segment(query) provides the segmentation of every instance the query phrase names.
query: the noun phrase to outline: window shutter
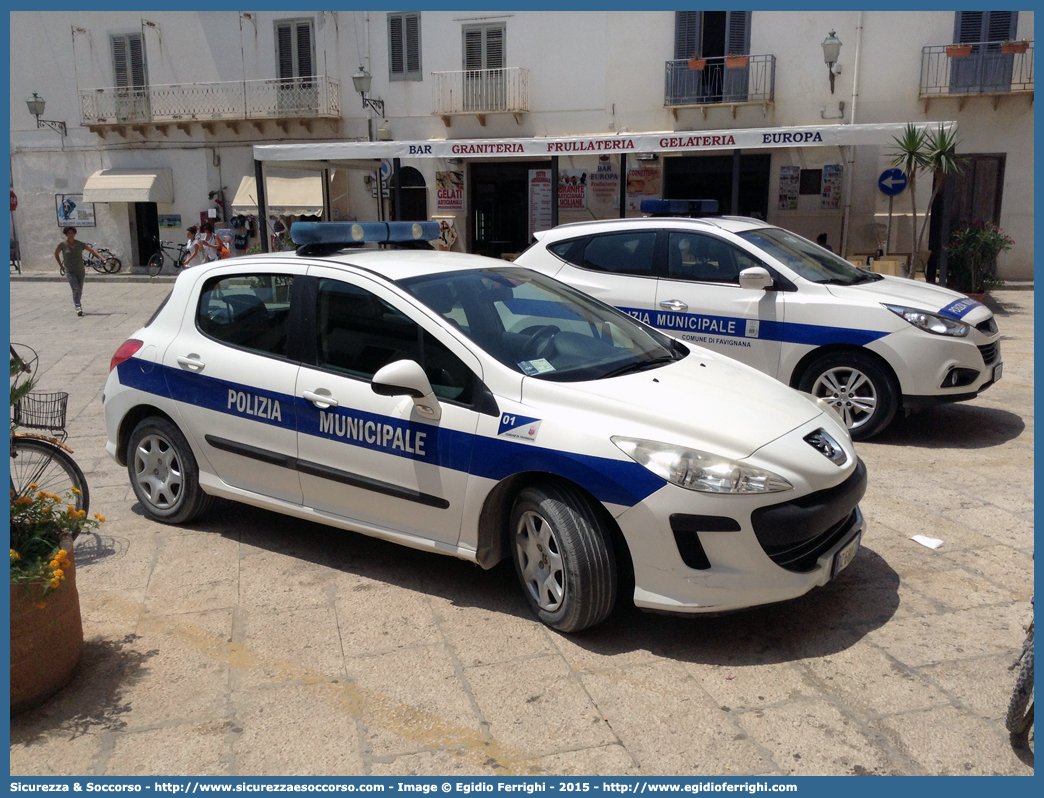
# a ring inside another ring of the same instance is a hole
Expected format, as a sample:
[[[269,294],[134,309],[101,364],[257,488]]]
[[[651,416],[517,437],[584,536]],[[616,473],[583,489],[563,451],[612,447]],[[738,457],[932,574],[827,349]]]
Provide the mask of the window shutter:
[[[292,29],[290,23],[281,23],[276,26],[278,65],[278,79],[288,79],[293,78],[294,65],[293,50]]]
[[[403,19],[401,15],[389,15],[389,47],[390,71],[392,75],[403,75],[405,71],[403,37]]]
[[[676,60],[690,58],[693,53],[700,50],[700,25],[702,12],[696,11],[676,11],[675,50],[674,56]]]
[[[955,43],[974,43],[982,41],[984,33],[983,26],[985,13],[981,11],[957,11],[955,25]]]
[[[419,75],[421,70],[420,47],[420,19],[419,15],[412,14],[405,17],[405,64],[406,72]]]
[[[146,83],[143,44],[142,39],[140,35],[132,35],[129,37],[130,73],[130,78],[134,87],[144,87]]]
[[[482,60],[482,40],[483,38],[481,29],[465,29],[464,34],[464,70],[479,70],[483,68]]]
[[[143,44],[140,33],[112,37],[112,46],[115,80],[115,86],[127,88],[143,87],[147,85],[145,67]]]
[[[752,11],[727,11],[726,16],[726,53],[749,54],[750,46],[750,21]]]
[[[497,27],[485,29],[486,40],[485,55],[485,69],[502,69],[504,66],[504,28]]]
[[[296,26],[297,39],[296,43],[297,53],[297,77],[309,77],[314,75],[312,55],[312,30],[310,21],[298,22]]]
[[[1015,39],[1017,12],[1007,11],[991,11],[986,13],[986,41],[996,42]]]
[[[116,87],[127,87],[129,84],[128,72],[127,41],[127,37],[114,37],[112,40],[114,66]]]

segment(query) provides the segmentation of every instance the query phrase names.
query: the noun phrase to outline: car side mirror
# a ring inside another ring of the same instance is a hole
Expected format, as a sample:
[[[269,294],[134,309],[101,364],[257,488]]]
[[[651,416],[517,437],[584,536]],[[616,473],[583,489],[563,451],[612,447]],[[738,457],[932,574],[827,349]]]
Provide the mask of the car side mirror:
[[[742,270],[739,275],[739,281],[742,288],[753,290],[762,290],[770,288],[774,285],[774,280],[770,273],[764,267],[756,266]]]
[[[421,367],[416,361],[405,359],[387,364],[376,372],[371,381],[371,389],[380,396],[411,396],[419,414],[432,420],[439,420],[441,416],[441,406],[434,394],[430,382]]]

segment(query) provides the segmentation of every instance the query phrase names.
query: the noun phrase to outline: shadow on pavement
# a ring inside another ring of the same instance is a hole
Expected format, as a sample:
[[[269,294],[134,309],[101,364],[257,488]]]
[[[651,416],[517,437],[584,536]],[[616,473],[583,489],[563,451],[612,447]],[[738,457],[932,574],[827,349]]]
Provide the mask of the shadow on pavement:
[[[926,409],[894,422],[882,433],[871,439],[872,444],[934,448],[974,449],[998,446],[1017,438],[1025,429],[1025,423],[1021,417],[1006,410],[963,404],[950,404]]]

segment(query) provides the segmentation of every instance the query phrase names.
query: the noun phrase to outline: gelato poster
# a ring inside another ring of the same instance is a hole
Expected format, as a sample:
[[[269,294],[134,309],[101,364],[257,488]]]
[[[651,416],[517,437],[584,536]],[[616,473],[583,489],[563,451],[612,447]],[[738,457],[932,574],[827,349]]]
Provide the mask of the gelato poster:
[[[437,211],[463,210],[464,173],[460,171],[436,171]]]
[[[629,168],[627,172],[627,210],[639,210],[641,201],[645,199],[658,199],[660,195],[660,167],[656,166],[644,166],[636,168]]]
[[[534,232],[548,230],[552,228],[551,197],[551,169],[540,169],[538,170],[529,170],[529,202],[528,225],[529,239],[532,240]]]
[[[778,210],[797,210],[798,204],[800,173],[800,166],[780,166],[778,205]]]
[[[843,177],[843,164],[824,164],[822,171],[821,196],[821,209],[838,209],[841,205],[841,193]]]
[[[558,206],[560,210],[584,210],[587,206],[586,194],[588,173],[586,169],[565,169],[559,171],[558,186]]]

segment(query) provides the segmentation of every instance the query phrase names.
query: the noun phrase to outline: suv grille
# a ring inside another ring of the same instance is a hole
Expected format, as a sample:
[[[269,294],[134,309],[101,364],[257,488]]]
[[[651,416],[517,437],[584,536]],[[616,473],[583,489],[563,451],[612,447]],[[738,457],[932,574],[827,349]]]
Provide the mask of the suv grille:
[[[978,347],[986,366],[990,366],[999,360],[1000,345],[998,340],[992,343]]]

